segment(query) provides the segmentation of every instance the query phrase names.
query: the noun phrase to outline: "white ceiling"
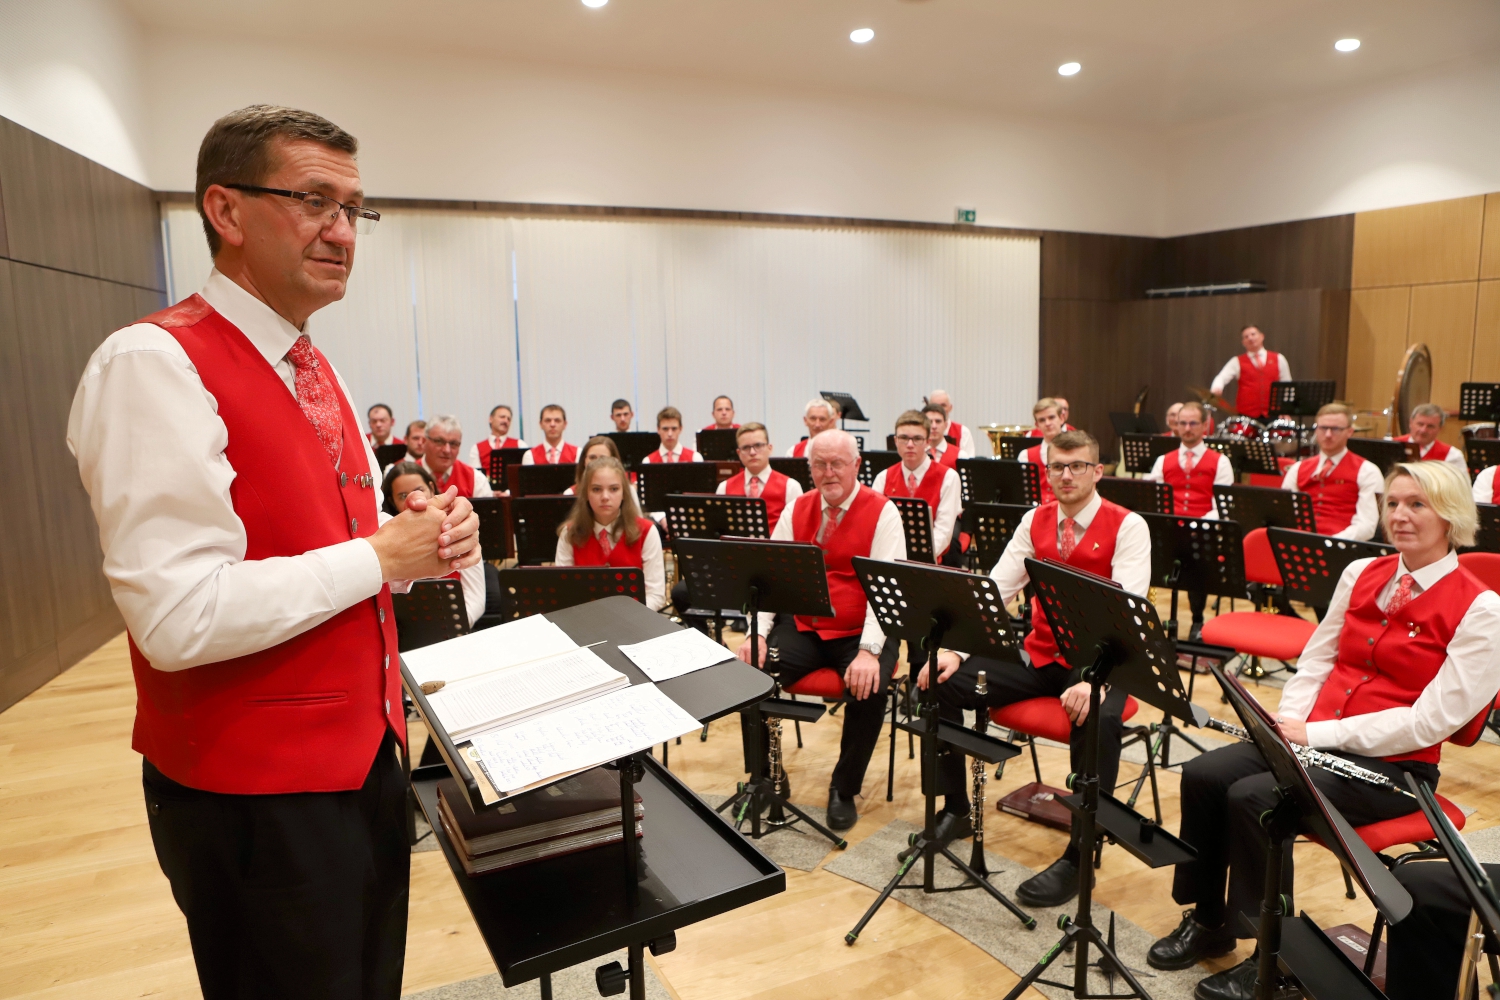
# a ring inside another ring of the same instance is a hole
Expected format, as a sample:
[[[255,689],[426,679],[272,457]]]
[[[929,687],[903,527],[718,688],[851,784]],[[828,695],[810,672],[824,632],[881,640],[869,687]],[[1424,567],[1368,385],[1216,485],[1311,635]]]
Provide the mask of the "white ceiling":
[[[894,96],[1034,116],[1138,125],[1172,125],[1253,111],[1268,105],[1500,56],[1500,5],[1493,0],[860,0],[613,0],[598,10],[574,0],[254,0],[215,4],[196,0],[120,0],[148,28],[355,47],[377,64],[385,51],[421,49],[580,67],[717,79],[798,91],[835,91]],[[1362,39],[1364,47],[1349,56],[1335,52],[1332,42],[1347,35]],[[873,27],[875,41],[860,47],[847,39],[855,27]],[[1070,59],[1083,63],[1082,74],[1063,79],[1055,69]]]

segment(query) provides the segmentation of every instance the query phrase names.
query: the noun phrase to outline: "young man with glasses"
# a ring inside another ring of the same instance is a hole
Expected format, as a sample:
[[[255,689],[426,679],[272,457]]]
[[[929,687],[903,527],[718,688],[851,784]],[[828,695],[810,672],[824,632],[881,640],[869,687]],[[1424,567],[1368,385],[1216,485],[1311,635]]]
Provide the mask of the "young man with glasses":
[[[1102,498],[1095,488],[1104,473],[1095,439],[1086,432],[1070,431],[1052,438],[1047,471],[1056,498],[1026,513],[991,574],[1008,605],[1029,582],[1025,559],[1051,559],[1112,580],[1131,593],[1146,595],[1150,584],[1151,543],[1148,526],[1140,516]],[[982,711],[1037,697],[1059,697],[1072,722],[1071,758],[1074,771],[1082,770],[1085,724],[1089,706],[1089,685],[1063,661],[1040,601],[1032,600],[1032,627],[1015,662],[944,651],[938,655],[938,697],[943,718],[961,723],[964,709]],[[1025,905],[1039,907],[1059,906],[1077,895],[1080,864],[1086,863],[1093,846],[1070,843],[1062,857],[1041,873],[1021,883],[1016,894]],[[972,836],[965,763],[961,753],[940,756],[940,781],[946,800],[938,831],[944,842]],[[1101,790],[1111,791],[1117,778],[1125,691],[1117,686],[1107,693],[1101,707],[1098,760]],[[977,693],[977,673],[986,672],[987,695]],[[920,688],[928,686],[927,668],[917,675]]]
[[[462,441],[462,430],[456,416],[440,415],[428,423],[426,430],[426,446],[422,463],[433,476],[440,491],[452,486],[456,487],[461,497],[492,497],[493,493],[487,475],[481,474],[473,467],[459,459]]]
[[[906,411],[897,418],[893,434],[901,462],[876,474],[872,486],[874,490],[890,497],[918,497],[927,502],[930,512],[934,556],[940,560],[952,540],[961,504],[961,484],[959,475],[953,468],[932,459],[927,452],[929,422],[922,411]]]
[[[1352,436],[1354,411],[1344,403],[1330,403],[1319,409],[1314,423],[1319,453],[1288,468],[1282,483],[1282,489],[1307,493],[1313,501],[1316,531],[1322,535],[1355,540],[1370,540],[1374,535],[1378,521],[1377,499],[1382,486],[1382,477],[1377,466],[1348,450],[1347,443]]]
[[[854,555],[891,562],[907,557],[900,511],[881,494],[858,483],[859,454],[854,437],[841,430],[825,430],[813,438],[807,452],[815,490],[799,497],[778,521],[771,539],[815,544],[823,550],[832,617],[813,617],[761,614],[758,627],[767,640],[759,649],[761,667],[777,673],[782,686],[790,685],[822,667],[841,673],[849,698],[844,715],[839,758],[831,777],[827,815],[828,826],[835,831],[849,829],[859,819],[854,800],[861,792],[865,772],[880,735],[899,643],[885,637],[852,568]],[[741,644],[737,656],[749,663],[750,643]]]
[[[771,530],[775,529],[786,506],[801,496],[803,492],[800,482],[770,468],[772,449],[767,429],[763,424],[753,422],[741,426],[736,433],[737,453],[745,471],[719,483],[716,492],[720,495],[760,497],[766,501],[767,523]]]
[[[489,417],[490,436],[486,439],[475,443],[469,452],[468,461],[476,470],[487,475],[489,470],[489,457],[492,451],[504,448],[528,448],[524,440],[511,436],[510,431],[513,420],[513,412],[510,406],[501,404],[492,408]]]

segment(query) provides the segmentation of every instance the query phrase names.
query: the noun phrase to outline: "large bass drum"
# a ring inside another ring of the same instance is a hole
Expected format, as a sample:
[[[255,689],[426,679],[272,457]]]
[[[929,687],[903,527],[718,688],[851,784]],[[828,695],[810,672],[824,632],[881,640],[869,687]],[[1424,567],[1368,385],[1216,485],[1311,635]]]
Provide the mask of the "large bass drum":
[[[1278,456],[1287,457],[1296,456],[1302,444],[1310,442],[1309,435],[1294,418],[1280,417],[1268,422],[1261,439],[1272,445],[1274,451]]]
[[[1260,440],[1264,433],[1264,428],[1261,423],[1249,417],[1235,414],[1225,418],[1219,428],[1219,436],[1233,441],[1246,442]]]

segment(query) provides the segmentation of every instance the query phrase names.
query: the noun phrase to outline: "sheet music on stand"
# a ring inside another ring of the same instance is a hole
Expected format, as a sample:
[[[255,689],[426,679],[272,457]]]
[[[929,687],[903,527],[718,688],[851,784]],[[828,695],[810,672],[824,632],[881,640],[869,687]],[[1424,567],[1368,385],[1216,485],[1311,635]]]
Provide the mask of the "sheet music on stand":
[[[539,496],[517,496],[509,498],[512,523],[515,535],[515,555],[519,563],[524,566],[554,562],[558,540],[558,528],[568,517],[577,501],[575,497],[563,495],[543,495]]]
[[[974,568],[987,573],[997,564],[1004,550],[1017,530],[1023,517],[1034,508],[1027,505],[977,503],[966,506],[963,518],[973,543],[971,554]]]
[[[804,457],[780,456],[774,456],[769,459],[771,469],[799,482],[805,492],[811,491],[813,487],[808,459]]]
[[[501,619],[507,622],[538,614],[544,614],[614,596],[625,596],[645,604],[644,572],[638,567],[525,567],[500,571],[501,603]]]
[[[668,525],[674,539],[679,540],[684,538],[717,539],[726,535],[761,539],[769,538],[770,530],[765,499],[761,497],[671,494],[666,497]]]
[[[888,497],[890,501],[895,504],[902,518],[908,561],[931,564],[936,562],[934,551],[931,508],[924,499],[913,497]]]
[[[1348,450],[1362,458],[1375,464],[1383,476],[1387,475],[1396,464],[1402,462],[1412,462],[1420,460],[1420,446],[1414,442],[1403,442],[1379,439],[1351,437],[1347,444]]]
[[[1174,436],[1158,435],[1127,434],[1120,437],[1127,471],[1140,474],[1150,473],[1158,457],[1176,450],[1180,445],[1179,439]]]
[[[874,481],[878,474],[901,463],[901,458],[898,452],[891,450],[870,450],[860,453],[861,462],[858,473],[858,479],[863,485],[873,487]]]
[[[1393,546],[1374,542],[1343,539],[1271,526],[1267,531],[1267,537],[1283,581],[1286,597],[1314,606],[1326,607],[1330,604],[1338,582],[1345,568],[1355,560],[1393,554],[1397,551]]]
[[[679,463],[642,463],[637,474],[637,486],[643,511],[666,511],[669,496],[675,494],[697,494],[714,495],[718,484],[718,470],[715,464],[707,462],[683,462]]]
[[[1333,380],[1294,380],[1290,381],[1274,381],[1271,385],[1269,412],[1271,416],[1314,416],[1319,408],[1334,401],[1337,383]]]
[[[1465,382],[1460,384],[1460,419],[1487,422],[1500,422],[1500,382]]]
[[[961,482],[963,501],[966,507],[972,503],[998,503],[1034,506],[1041,501],[1041,468],[1033,463],[1001,459],[958,459],[957,464]]]
[[[638,471],[645,457],[658,450],[661,446],[660,437],[654,432],[609,432],[602,435],[611,439],[620,453],[622,463],[630,471]]]
[[[1098,493],[1107,500],[1132,511],[1165,514],[1173,513],[1173,489],[1168,483],[1132,478],[1104,476],[1097,485]]]
[[[1500,439],[1491,438],[1487,439],[1467,437],[1464,443],[1466,461],[1472,482],[1483,470],[1492,466],[1500,465]]]
[[[521,465],[525,454],[529,449],[517,447],[492,449],[488,458],[488,467],[485,471],[493,490],[500,493],[512,489],[508,484],[509,477],[508,470]]]
[[[1215,485],[1214,500],[1220,519],[1238,523],[1245,535],[1260,527],[1278,527],[1309,532],[1314,532],[1315,522],[1311,499],[1307,494],[1277,488],[1240,485]]]
[[[695,450],[703,456],[706,461],[738,461],[736,438],[738,430],[734,428],[724,429],[713,428],[696,432],[695,439]]]

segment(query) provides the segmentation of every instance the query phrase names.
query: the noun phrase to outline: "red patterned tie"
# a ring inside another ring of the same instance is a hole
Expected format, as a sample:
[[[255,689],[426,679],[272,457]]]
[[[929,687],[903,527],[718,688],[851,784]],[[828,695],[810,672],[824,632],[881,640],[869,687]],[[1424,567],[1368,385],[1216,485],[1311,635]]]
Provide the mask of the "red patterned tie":
[[[1413,599],[1412,588],[1415,581],[1412,575],[1404,574],[1399,578],[1397,590],[1393,594],[1386,609],[1387,616],[1393,616],[1400,612]]]
[[[749,497],[755,498],[761,496],[762,486],[761,480],[756,476],[752,475],[747,488],[747,493]]]
[[[1185,476],[1190,476],[1196,463],[1196,458],[1194,454],[1191,450],[1185,450],[1181,464]]]
[[[678,463],[680,453],[676,452],[668,452],[667,457],[668,463]]]
[[[1075,522],[1073,518],[1065,518],[1063,522],[1063,533],[1059,551],[1062,560],[1067,562],[1076,547]]]
[[[613,547],[608,527],[601,527],[598,531],[598,535],[599,543],[605,558],[607,559]]]
[[[547,450],[547,460],[548,464],[558,464],[560,448],[550,447]]]
[[[918,480],[914,472],[909,472],[907,478],[907,484],[909,492],[914,496],[917,486]]]
[[[295,369],[295,393],[298,404],[309,421],[332,461],[336,464],[342,449],[342,415],[337,391],[332,379],[321,363],[307,335],[301,335],[293,344],[286,356]]]
[[[814,541],[820,546],[825,544],[828,538],[836,529],[843,513],[842,507],[829,506],[824,508],[824,515],[822,523]]]

